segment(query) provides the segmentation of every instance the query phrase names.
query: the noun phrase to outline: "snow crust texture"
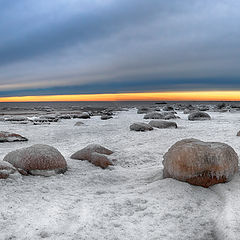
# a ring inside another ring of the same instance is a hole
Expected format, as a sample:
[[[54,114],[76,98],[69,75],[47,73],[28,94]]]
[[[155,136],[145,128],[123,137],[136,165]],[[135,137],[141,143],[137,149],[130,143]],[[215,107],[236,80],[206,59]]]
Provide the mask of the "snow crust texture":
[[[89,119],[83,119],[84,127],[73,127],[79,119],[62,119],[49,125],[17,125],[10,122],[0,122],[2,131],[15,132],[27,137],[30,141],[5,143],[0,144],[0,160],[11,151],[36,144],[43,143],[58,149],[67,161],[68,169],[64,174],[59,174],[49,177],[22,175],[15,180],[10,176],[6,179],[0,179],[0,240],[132,240],[240,240],[240,173],[236,173],[231,181],[218,184],[205,188],[170,178],[163,178],[163,156],[172,145],[178,141],[191,138],[199,139],[205,142],[222,142],[232,147],[240,155],[239,137],[235,136],[239,129],[240,112],[210,112],[212,121],[189,121],[186,115],[177,110],[177,115],[182,118],[173,120],[177,123],[178,128],[156,129],[142,133],[129,130],[130,124],[136,122],[148,123],[150,120],[144,120],[142,114],[137,114],[137,109],[122,111],[113,116],[110,121],[102,121],[99,116],[93,116]],[[77,161],[70,158],[71,154],[93,143],[97,143],[114,151],[108,158],[115,158],[114,165],[103,170],[86,161]],[[42,170],[46,174],[51,174],[51,170]]]

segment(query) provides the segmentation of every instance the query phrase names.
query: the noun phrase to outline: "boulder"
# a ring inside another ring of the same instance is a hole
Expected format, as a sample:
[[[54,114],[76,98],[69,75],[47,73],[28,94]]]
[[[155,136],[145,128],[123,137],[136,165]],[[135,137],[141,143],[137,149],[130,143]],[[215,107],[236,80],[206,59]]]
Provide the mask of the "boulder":
[[[60,173],[64,173],[67,169],[67,165],[66,161],[60,152],[54,147],[42,144],[38,144],[25,148],[19,149],[11,152],[6,155],[3,160],[12,164],[21,174],[28,175],[26,174],[39,175],[48,176]]]
[[[80,122],[76,122],[74,126],[80,126],[84,125],[84,123],[79,121]]]
[[[71,115],[69,114],[64,114],[66,115],[63,114],[59,116],[59,119],[71,119]]]
[[[161,120],[163,121],[157,120],[153,120],[149,122],[149,125],[156,128],[162,128],[160,129],[167,128],[177,128],[177,124],[174,122],[167,121]]]
[[[188,117],[188,120],[192,121],[199,120],[209,120],[211,119],[210,115],[204,112],[192,112],[194,113],[190,113]]]
[[[149,131],[153,130],[152,126],[146,123],[139,122],[135,122],[137,123],[132,123],[134,124],[130,125],[130,130],[135,131]]]
[[[144,119],[163,119],[164,116],[160,113],[156,112],[152,112],[147,114],[144,116]]]
[[[82,149],[71,155],[72,160],[73,159],[82,160],[86,160],[95,165],[96,166],[98,166],[104,169],[108,167],[109,165],[113,165],[112,161],[109,159],[108,158],[106,155],[111,155],[113,152],[110,150],[98,144],[91,144],[86,147]]]
[[[102,115],[101,116],[101,120],[107,120],[113,118],[111,117],[113,116],[104,114]]]
[[[240,131],[238,131],[237,136],[240,136]]]
[[[164,178],[173,178],[178,180],[187,182],[191,184],[206,187],[219,183],[223,183],[231,180],[233,176],[238,170],[238,156],[232,147],[226,144],[217,142],[205,142],[195,139],[186,139],[179,141],[172,146],[164,156],[163,164],[164,166],[163,174]]]
[[[4,161],[0,161],[0,179],[4,179],[8,178],[11,175],[17,172],[16,168],[9,163]]]
[[[202,105],[198,107],[198,110],[201,111],[208,111],[209,109],[209,107],[204,105]]]
[[[5,119],[5,121],[18,122],[24,121],[28,121],[28,118],[27,118],[23,116],[11,116],[13,117],[9,117]]]
[[[28,139],[18,134],[14,133],[7,132],[3,131],[0,131],[0,143],[5,142],[9,142],[24,141],[28,141]]]
[[[165,106],[164,108],[163,106],[163,111],[174,111],[173,107],[171,106]]]
[[[145,114],[151,111],[152,110],[146,107],[140,107],[142,108],[138,108],[137,113],[138,114]]]
[[[165,115],[164,114],[164,118],[165,120],[174,119],[180,118],[178,115],[177,117],[174,113],[170,113]]]
[[[73,114],[72,117],[75,118],[85,119],[89,119],[90,118],[90,114],[87,112],[82,112],[84,113],[77,114]]]

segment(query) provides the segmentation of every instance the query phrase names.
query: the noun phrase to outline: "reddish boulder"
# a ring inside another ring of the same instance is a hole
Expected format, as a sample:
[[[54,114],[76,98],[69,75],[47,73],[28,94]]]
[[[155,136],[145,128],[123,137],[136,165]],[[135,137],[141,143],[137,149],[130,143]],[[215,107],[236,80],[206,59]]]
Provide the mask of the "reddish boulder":
[[[3,160],[10,163],[19,170],[20,173],[27,175],[27,174],[48,176],[60,173],[64,173],[67,169],[67,165],[66,161],[62,155],[58,150],[53,147],[46,145],[41,144],[37,144],[30,147],[19,149],[11,152],[6,155]]]
[[[0,179],[5,179],[9,177],[10,175],[15,173],[16,172],[17,172],[16,168],[9,163],[8,162],[0,161]]]
[[[236,153],[233,148],[226,144],[217,142],[205,142],[195,139],[186,139],[179,141],[172,146],[164,156],[163,164],[164,168],[163,174],[165,178],[173,178],[181,181],[185,181],[191,184],[206,187],[208,187],[217,183],[223,183],[231,180],[233,176],[238,170],[238,157]]]
[[[81,150],[78,151],[72,155],[71,156],[72,159],[82,160],[86,160],[90,162],[96,166],[98,166],[104,169],[108,167],[109,165],[113,165],[112,161],[109,159],[108,158],[106,155],[111,155],[113,152],[110,150],[100,145],[96,144],[91,144]]]
[[[28,139],[18,134],[8,132],[2,131],[0,131],[0,143],[3,142],[8,142],[23,141],[28,141]]]

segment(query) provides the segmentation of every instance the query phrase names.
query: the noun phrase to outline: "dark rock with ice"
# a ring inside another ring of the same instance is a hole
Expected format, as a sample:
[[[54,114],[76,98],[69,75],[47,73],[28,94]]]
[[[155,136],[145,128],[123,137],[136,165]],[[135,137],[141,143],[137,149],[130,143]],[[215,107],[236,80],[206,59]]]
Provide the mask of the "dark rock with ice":
[[[84,112],[79,114],[75,114],[74,113],[73,118],[88,119],[90,118],[90,114],[88,112]]]
[[[144,116],[144,119],[162,119],[165,117],[160,113],[156,112],[152,112],[147,114]]]
[[[62,119],[71,119],[71,115],[69,114],[64,114],[66,115],[63,114],[61,115],[57,118]]]
[[[7,142],[25,141],[28,141],[28,139],[18,134],[14,133],[7,132],[3,131],[0,131],[0,143]]]
[[[86,147],[82,149],[71,155],[72,160],[73,159],[82,160],[86,160],[90,162],[96,166],[98,166],[104,169],[108,167],[109,165],[113,165],[112,161],[105,155],[111,155],[113,152],[110,150],[98,144],[91,144]]]
[[[107,120],[113,118],[111,117],[113,116],[104,114],[102,115],[101,116],[101,120]]]
[[[146,107],[140,107],[142,108],[138,108],[137,113],[138,114],[145,114],[151,111],[151,109]]]
[[[209,107],[205,105],[202,105],[198,107],[198,110],[201,111],[208,111],[209,109]]]
[[[0,179],[5,179],[9,177],[11,175],[16,173],[17,171],[15,167],[9,163],[4,161],[0,161]]]
[[[165,178],[173,178],[181,181],[185,181],[191,184],[206,187],[219,183],[223,183],[231,180],[233,176],[238,170],[238,156],[234,149],[228,145],[224,143],[214,142],[205,142],[195,139],[185,139],[180,141],[179,141],[172,146],[164,156],[163,164],[164,168],[163,174]]]
[[[36,175],[51,176],[60,173],[64,173],[67,169],[67,164],[65,159],[59,151],[55,148],[51,146],[42,144],[38,144],[25,148],[19,149],[11,152],[6,155],[3,160],[12,164],[16,168],[17,168],[20,173],[25,175],[29,174]]]
[[[152,126],[146,123],[138,122],[134,123],[130,125],[130,130],[135,131],[144,131],[142,132],[146,131],[150,131],[153,130]]]
[[[240,131],[238,131],[237,136],[240,136]]]
[[[171,112],[168,114],[164,114],[164,119],[167,120],[180,118],[180,117],[175,115],[175,114]]]
[[[11,116],[13,117],[9,117],[5,119],[5,121],[18,122],[24,121],[28,121],[28,118],[21,116]]]
[[[84,123],[79,121],[80,122],[76,122],[74,126],[80,126],[84,125]]]
[[[153,120],[149,122],[149,125],[156,128],[163,128],[161,129],[166,128],[177,128],[177,124],[174,122],[167,121],[161,120],[163,121],[159,120]]]
[[[211,119],[210,115],[204,112],[194,112],[190,114],[189,113],[188,120],[192,121],[199,120],[209,120]]]
[[[163,106],[163,111],[173,111],[174,110],[172,106],[165,106],[164,108]]]

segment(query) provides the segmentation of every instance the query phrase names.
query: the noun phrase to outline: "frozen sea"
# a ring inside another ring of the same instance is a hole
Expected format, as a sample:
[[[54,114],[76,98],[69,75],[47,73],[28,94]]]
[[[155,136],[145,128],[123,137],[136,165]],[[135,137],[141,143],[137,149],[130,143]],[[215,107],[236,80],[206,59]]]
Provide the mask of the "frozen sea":
[[[1,160],[9,151],[39,143],[48,144],[57,148],[67,160],[69,170],[64,174],[49,177],[31,176],[21,176],[15,179],[0,180],[0,239],[7,240],[49,239],[54,240],[86,240],[178,240],[240,240],[240,177],[238,172],[230,183],[216,185],[207,189],[172,179],[162,179],[162,162],[164,153],[177,141],[186,138],[195,138],[205,141],[217,141],[226,143],[233,147],[236,152],[240,154],[240,138],[235,135],[240,129],[240,112],[229,113],[208,112],[213,119],[209,121],[188,121],[186,115],[178,110],[179,119],[174,120],[178,125],[178,129],[155,129],[149,132],[134,132],[129,130],[130,124],[134,122],[150,122],[142,119],[144,115],[136,113],[136,108],[132,108],[126,111],[117,112],[111,120],[101,121],[99,116],[94,116],[90,119],[82,120],[85,124],[81,126],[73,126],[79,119],[64,120],[48,125],[30,125],[12,124],[8,122],[0,122],[1,130],[18,133],[28,138],[29,142],[0,143],[0,156]],[[69,159],[71,154],[91,143],[100,144],[114,151],[114,166],[105,170],[95,167],[88,162]]]

